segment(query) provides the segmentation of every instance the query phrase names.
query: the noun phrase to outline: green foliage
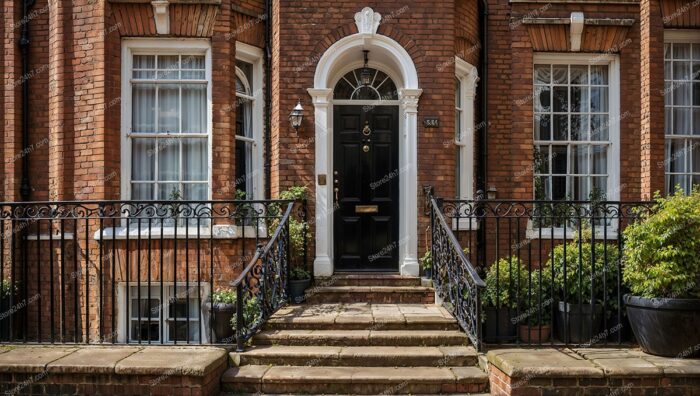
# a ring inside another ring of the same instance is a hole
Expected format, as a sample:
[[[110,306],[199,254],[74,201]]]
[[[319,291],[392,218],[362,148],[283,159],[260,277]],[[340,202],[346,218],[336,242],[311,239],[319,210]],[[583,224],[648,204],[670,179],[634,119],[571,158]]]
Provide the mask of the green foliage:
[[[308,199],[308,188],[305,186],[294,186],[280,193],[279,198],[285,200],[303,200]]]
[[[259,300],[255,297],[254,297],[246,301],[243,312],[244,322],[247,329],[260,318],[260,305]],[[235,331],[237,324],[237,313],[234,313],[231,320],[231,326]]]
[[[310,279],[311,276],[309,272],[305,269],[301,267],[293,267],[290,271],[291,280],[305,280]]]
[[[580,294],[582,303],[590,303],[592,284],[595,300],[602,305],[607,288],[607,312],[616,312],[618,306],[617,295],[618,263],[619,255],[617,245],[592,241],[592,230],[588,228],[583,228],[581,233],[575,233],[571,241],[555,247],[549,260],[542,272],[551,278],[553,268],[554,276],[554,285],[556,296],[563,297],[566,301],[577,303]]]
[[[664,198],[657,194],[652,214],[642,214],[642,221],[629,225],[624,232],[625,245],[623,279],[634,295],[650,298],[700,298],[700,188],[696,187],[689,195],[685,196],[679,188],[674,195]]]
[[[489,307],[500,307],[517,309],[519,301],[523,299],[522,288],[527,285],[528,277],[528,270],[516,257],[509,260],[505,258],[501,258],[489,267],[486,277],[486,288],[483,294],[483,303]]]
[[[423,270],[426,271],[432,269],[432,251],[427,249],[424,255],[420,260],[421,265]]]
[[[222,288],[216,290],[212,296],[213,303],[232,304],[236,304],[236,290],[228,288]]]
[[[537,269],[533,269],[529,274],[525,275],[525,281],[521,286],[521,323],[535,326],[539,325],[550,324],[553,300],[552,301],[551,276],[543,268],[541,272]]]

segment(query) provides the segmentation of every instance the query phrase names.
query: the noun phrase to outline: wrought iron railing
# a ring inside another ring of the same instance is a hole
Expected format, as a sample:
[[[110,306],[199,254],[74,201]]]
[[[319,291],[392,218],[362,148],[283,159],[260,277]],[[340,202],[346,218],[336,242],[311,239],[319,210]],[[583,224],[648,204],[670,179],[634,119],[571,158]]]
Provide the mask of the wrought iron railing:
[[[481,311],[480,294],[485,284],[465,254],[443,213],[441,200],[430,197],[430,207],[432,238],[431,242],[432,278],[436,293],[449,307],[461,327],[467,334],[476,349],[481,350]]]
[[[289,200],[177,201],[109,201],[0,203],[0,259],[0,291],[0,342],[65,343],[125,343],[148,344],[230,343],[234,339],[217,336],[214,325],[214,294],[223,291],[234,292],[230,284],[260,252],[257,247],[279,236],[278,226],[292,215],[302,222],[306,216],[305,202],[294,202]],[[295,252],[300,265],[306,266],[306,232],[303,232],[303,252]],[[288,209],[291,205],[297,209],[290,213]]]
[[[447,226],[454,232],[459,246],[464,248],[467,261],[475,264],[477,271],[486,281],[486,288],[482,297],[482,334],[486,343],[595,345],[611,343],[620,344],[630,340],[631,336],[623,304],[623,296],[626,292],[622,280],[624,242],[621,236],[625,227],[653,209],[650,202],[573,201],[443,200],[434,210],[444,214]],[[436,239],[446,232],[438,228]]]
[[[289,300],[290,261],[289,263],[290,235],[289,220],[294,204],[289,203],[272,236],[265,246],[259,246],[253,258],[236,280],[232,282],[232,286],[236,291],[236,334],[237,350],[242,352],[246,341],[250,339],[269,317],[285,304]]]

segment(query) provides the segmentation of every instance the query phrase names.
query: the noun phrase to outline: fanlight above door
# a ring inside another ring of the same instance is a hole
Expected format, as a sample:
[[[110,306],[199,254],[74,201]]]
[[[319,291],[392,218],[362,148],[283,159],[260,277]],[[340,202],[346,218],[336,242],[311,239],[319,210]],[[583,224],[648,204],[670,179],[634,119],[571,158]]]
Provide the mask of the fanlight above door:
[[[360,80],[362,68],[358,68],[347,73],[339,80],[334,89],[334,99],[347,100],[398,100],[398,93],[395,84],[391,78],[380,70],[370,68],[371,74],[370,84],[365,87]]]

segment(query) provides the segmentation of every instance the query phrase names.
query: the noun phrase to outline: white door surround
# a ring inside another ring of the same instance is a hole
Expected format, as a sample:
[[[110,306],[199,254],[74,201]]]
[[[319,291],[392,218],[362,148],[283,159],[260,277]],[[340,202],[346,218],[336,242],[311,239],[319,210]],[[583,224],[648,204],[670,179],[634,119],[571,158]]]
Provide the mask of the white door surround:
[[[376,32],[382,16],[367,7],[354,16],[359,33],[344,37],[329,47],[320,59],[315,72],[313,88],[308,89],[314,106],[315,126],[315,196],[316,200],[315,213],[316,257],[314,263],[314,276],[325,277],[333,275],[333,215],[334,211],[333,192],[333,87],[345,72],[363,66],[362,50],[369,50],[369,66],[383,71],[393,79],[397,87],[399,100],[399,215],[399,267],[401,275],[414,276],[420,275],[417,251],[418,204],[417,171],[417,132],[418,128],[417,113],[418,101],[422,91],[419,87],[416,68],[408,52],[397,41]],[[319,175],[325,175],[327,182],[323,185],[318,185]]]

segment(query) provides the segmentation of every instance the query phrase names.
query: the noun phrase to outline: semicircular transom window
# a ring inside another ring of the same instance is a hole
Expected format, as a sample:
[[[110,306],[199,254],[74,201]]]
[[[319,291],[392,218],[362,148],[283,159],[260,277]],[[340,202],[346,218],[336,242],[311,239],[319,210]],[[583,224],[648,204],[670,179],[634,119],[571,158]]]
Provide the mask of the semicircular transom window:
[[[398,100],[398,95],[396,86],[392,79],[385,73],[377,69],[369,68],[370,72],[370,82],[367,86],[363,85],[360,79],[361,77],[362,68],[358,68],[345,74],[336,85],[334,89],[334,99],[349,100]]]

